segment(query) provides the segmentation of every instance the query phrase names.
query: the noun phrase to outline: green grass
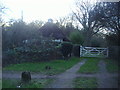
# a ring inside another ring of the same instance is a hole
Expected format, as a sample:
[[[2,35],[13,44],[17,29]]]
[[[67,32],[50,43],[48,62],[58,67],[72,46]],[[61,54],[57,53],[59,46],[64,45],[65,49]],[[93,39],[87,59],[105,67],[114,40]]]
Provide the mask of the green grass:
[[[22,83],[21,88],[46,88],[44,87],[53,81],[52,79],[41,79],[39,80],[33,80],[29,83],[27,84],[23,84]],[[2,88],[18,88],[16,87],[20,85],[20,81],[18,80],[4,79],[2,82]]]
[[[80,78],[76,78],[74,82],[74,88],[97,88],[98,85],[97,82],[96,78],[92,78],[84,77],[78,77]]]
[[[105,59],[106,65],[106,67],[109,73],[110,72],[111,73],[118,72],[118,67],[119,69],[117,61],[108,59]]]
[[[5,79],[7,80],[2,80],[2,88],[16,88],[18,82],[15,80],[9,80]]]
[[[39,72],[45,74],[51,75],[58,74],[65,71],[66,70],[70,68],[74,65],[80,61],[81,61],[80,58],[72,58],[68,60],[56,60],[48,62],[42,62],[32,63],[28,63],[16,64],[8,66],[2,69],[5,70],[20,71],[26,71],[35,72]],[[46,70],[45,68],[46,66],[50,66],[52,68],[50,70]]]
[[[99,68],[98,65],[98,61],[99,63],[100,58],[95,58],[91,57],[93,58],[88,57],[90,58],[85,58],[83,59],[87,59],[86,63],[80,67],[80,70],[79,68],[78,73],[94,73],[98,72]]]
[[[2,81],[0,77],[0,90],[2,87]]]

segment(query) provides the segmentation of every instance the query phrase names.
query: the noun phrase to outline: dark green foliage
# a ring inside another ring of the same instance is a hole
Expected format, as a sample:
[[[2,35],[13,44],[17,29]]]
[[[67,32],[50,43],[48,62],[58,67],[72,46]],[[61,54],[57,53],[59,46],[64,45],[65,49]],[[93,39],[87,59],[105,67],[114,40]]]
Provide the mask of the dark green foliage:
[[[9,50],[2,52],[2,64],[3,66],[9,64],[19,63],[20,61],[18,59],[18,53],[13,49],[11,50],[10,48]]]
[[[79,44],[75,44],[73,48],[73,52],[74,56],[79,57],[80,57],[80,45]]]
[[[120,47],[120,46],[111,46],[107,49],[109,49],[108,57],[112,59],[116,60],[120,62],[119,59]]]
[[[120,47],[119,44],[119,36],[116,34],[110,33],[112,34],[106,35],[107,46],[109,46],[109,55],[108,53],[109,57],[110,58],[115,60],[119,60]]]
[[[76,30],[73,32],[71,32],[69,37],[72,42],[72,43],[77,44],[81,44],[82,45],[84,41],[83,35],[82,35],[80,31],[76,31]]]
[[[61,45],[61,51],[64,57],[64,58],[68,58],[68,55],[71,55],[73,46],[71,42],[63,42]]]
[[[104,36],[101,35],[103,34],[97,34],[94,36],[93,37],[91,40],[91,46],[94,47],[106,47],[106,39],[105,41]]]
[[[61,56],[61,54],[58,47],[57,47],[59,44],[60,43],[52,42],[52,40],[45,38],[47,39],[43,38],[45,39],[42,38],[42,40],[40,40],[33,42],[30,40],[29,43],[24,44],[24,45],[17,47],[13,48],[15,49],[10,49],[4,52],[3,55],[3,65],[10,64],[18,63],[27,62],[31,62],[42,61],[46,61],[50,60],[59,59]]]
[[[119,39],[117,35],[118,34],[108,34],[110,35],[106,35],[106,39],[108,47],[109,46],[118,46],[119,44]]]

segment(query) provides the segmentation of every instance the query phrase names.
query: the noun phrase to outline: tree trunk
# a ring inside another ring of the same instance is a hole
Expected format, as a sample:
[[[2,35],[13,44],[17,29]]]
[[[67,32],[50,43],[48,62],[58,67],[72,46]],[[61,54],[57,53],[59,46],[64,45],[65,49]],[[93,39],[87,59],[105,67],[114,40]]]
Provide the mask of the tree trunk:
[[[22,72],[21,77],[21,79],[23,83],[27,83],[31,81],[31,76],[30,72]]]

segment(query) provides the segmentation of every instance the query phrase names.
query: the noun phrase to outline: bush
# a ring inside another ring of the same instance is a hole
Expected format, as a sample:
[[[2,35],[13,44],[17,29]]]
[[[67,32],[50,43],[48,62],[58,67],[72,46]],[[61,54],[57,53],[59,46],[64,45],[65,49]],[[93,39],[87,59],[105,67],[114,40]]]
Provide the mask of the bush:
[[[28,58],[32,60],[33,62],[33,60],[37,61],[48,60],[56,59],[56,57],[59,52],[58,48],[56,48],[57,45],[53,42],[49,40],[46,40],[42,41],[40,45],[33,44],[29,46],[25,47],[27,46],[23,47],[20,48],[25,48],[23,49],[17,48],[18,53],[19,52],[21,52],[22,56],[23,54],[28,56]]]
[[[61,45],[61,51],[65,59],[69,58],[68,57],[69,54],[71,56],[73,46],[71,42],[63,42]]]
[[[117,35],[115,34],[108,34],[110,35],[106,35],[106,39],[108,47],[109,46],[119,46],[119,39]]]
[[[69,37],[73,44],[81,44],[82,45],[84,41],[83,35],[78,31],[77,31],[70,33],[70,36]]]
[[[107,49],[109,49],[108,53],[109,52],[108,54],[110,56],[108,57],[114,60],[118,60],[120,63],[119,59],[120,47],[120,46],[111,46]]]
[[[29,44],[25,44],[21,46],[17,47],[13,48],[15,49],[10,49],[7,51],[4,52],[6,53],[3,53],[4,58],[2,59],[4,59],[3,62],[4,65],[9,64],[19,63],[28,62],[33,62],[46,61],[50,60],[59,59],[63,56],[62,55],[60,52],[59,47],[56,47],[60,44],[58,43],[53,42],[50,40],[45,39],[41,41],[40,40],[40,44],[33,43]]]
[[[94,47],[105,47],[106,46],[106,42],[105,39],[98,34],[95,36],[94,35],[92,39],[91,40],[91,46]]]

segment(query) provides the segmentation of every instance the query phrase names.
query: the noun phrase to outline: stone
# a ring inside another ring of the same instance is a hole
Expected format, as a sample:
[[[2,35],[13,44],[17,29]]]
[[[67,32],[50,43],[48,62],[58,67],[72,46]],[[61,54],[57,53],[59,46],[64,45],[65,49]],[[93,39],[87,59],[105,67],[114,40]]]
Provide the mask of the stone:
[[[22,82],[23,82],[27,83],[31,81],[31,76],[30,72],[22,72],[21,77]]]

